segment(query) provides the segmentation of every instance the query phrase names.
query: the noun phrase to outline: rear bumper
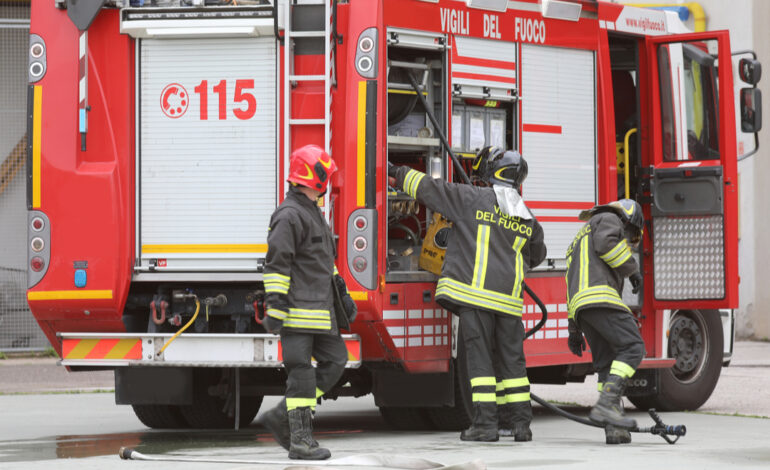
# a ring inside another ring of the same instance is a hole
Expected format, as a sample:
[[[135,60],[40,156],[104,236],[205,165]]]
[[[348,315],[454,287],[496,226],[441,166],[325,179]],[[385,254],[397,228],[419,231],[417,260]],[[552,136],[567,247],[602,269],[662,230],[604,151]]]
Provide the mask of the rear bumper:
[[[274,368],[283,366],[280,335],[264,334],[182,334],[169,344],[162,353],[161,350],[173,335],[164,333],[58,333],[58,337],[61,342],[62,357],[60,364],[64,366],[124,367],[131,366],[215,367],[255,367]],[[345,368],[358,368],[361,364],[361,341],[358,335],[342,335],[348,351],[348,361]]]

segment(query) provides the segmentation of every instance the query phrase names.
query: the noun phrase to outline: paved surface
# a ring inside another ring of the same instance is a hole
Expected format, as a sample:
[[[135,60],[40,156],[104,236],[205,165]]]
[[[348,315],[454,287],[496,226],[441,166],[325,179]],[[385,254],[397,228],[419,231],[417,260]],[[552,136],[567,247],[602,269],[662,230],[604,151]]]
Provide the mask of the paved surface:
[[[0,469],[48,469],[55,465],[57,470],[118,468],[123,469],[284,469],[290,467],[284,452],[256,421],[242,431],[150,431],[138,422],[129,406],[115,406],[113,393],[50,394],[18,393],[70,389],[108,389],[112,387],[112,374],[108,372],[66,373],[50,359],[0,361],[0,392],[9,393],[0,397]],[[532,427],[536,439],[529,443],[514,443],[509,439],[486,444],[460,442],[456,432],[409,432],[389,431],[369,396],[357,399],[347,398],[322,404],[315,421],[316,437],[332,450],[335,458],[371,453],[420,457],[447,464],[456,464],[478,460],[486,468],[618,469],[618,462],[625,468],[770,469],[770,419],[715,415],[703,413],[666,413],[662,418],[669,424],[686,424],[689,433],[676,445],[670,446],[657,436],[635,434],[632,445],[605,446],[602,431],[565,420],[538,408]],[[770,343],[738,343],[732,365],[725,370],[714,394],[704,407],[703,411],[733,414],[770,416]],[[169,457],[178,455],[248,460],[267,459],[286,463],[269,465],[252,464],[176,463],[121,461],[116,454],[121,446],[133,447],[144,453]],[[595,398],[595,378],[588,378],[587,383],[564,386],[532,386],[535,392],[547,399],[591,405]],[[644,413],[631,413],[642,425],[650,422]],[[263,411],[276,403],[277,397],[265,398]],[[589,409],[577,407],[570,411],[585,415]],[[335,466],[324,468],[364,468]]]
[[[770,430],[770,420],[691,413],[665,413],[662,418],[669,424],[687,424],[689,434],[673,447],[655,436],[635,434],[632,445],[605,446],[601,430],[587,427],[547,414],[537,412],[532,428],[536,439],[529,443],[515,443],[508,439],[495,443],[463,443],[456,432],[400,432],[387,430],[370,397],[359,399],[343,399],[322,405],[315,420],[316,438],[332,449],[335,458],[371,453],[420,457],[446,464],[457,464],[480,459],[487,468],[617,469],[620,461],[624,469],[643,468],[754,469],[770,467],[770,449],[766,443]],[[0,397],[3,416],[0,426],[0,469],[47,469],[55,466],[58,470],[109,469],[280,469],[287,468],[286,454],[256,422],[245,430],[216,432],[182,431],[159,432],[145,430],[128,407],[115,406],[111,394],[12,395]],[[247,460],[263,459],[286,462],[278,465],[138,462],[119,460],[117,450],[126,445],[149,455],[208,457]],[[641,422],[645,415],[632,413]],[[275,398],[265,405],[275,404]]]

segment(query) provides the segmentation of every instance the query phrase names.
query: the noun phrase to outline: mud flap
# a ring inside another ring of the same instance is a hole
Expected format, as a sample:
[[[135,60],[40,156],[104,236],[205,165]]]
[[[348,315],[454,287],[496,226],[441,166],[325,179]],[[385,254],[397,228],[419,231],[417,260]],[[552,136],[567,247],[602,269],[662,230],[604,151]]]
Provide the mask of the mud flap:
[[[656,394],[659,389],[659,375],[657,369],[640,369],[630,378],[628,379],[627,386],[625,393],[626,396],[647,396]]]

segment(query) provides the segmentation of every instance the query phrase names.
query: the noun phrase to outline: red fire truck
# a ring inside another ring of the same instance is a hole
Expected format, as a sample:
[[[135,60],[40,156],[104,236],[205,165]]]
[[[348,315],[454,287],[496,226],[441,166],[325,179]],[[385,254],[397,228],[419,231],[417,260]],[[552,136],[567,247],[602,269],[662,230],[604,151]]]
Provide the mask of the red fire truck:
[[[410,165],[438,178],[456,179],[478,149],[489,144],[520,150],[531,166],[522,194],[544,228],[549,258],[525,280],[549,310],[545,326],[524,343],[532,383],[581,381],[592,372],[589,355],[574,357],[566,347],[565,251],[580,226],[578,211],[625,196],[643,204],[648,227],[637,258],[644,270],[644,292],[623,296],[636,314],[648,353],[627,394],[636,406],[669,410],[698,408],[710,395],[732,348],[731,314],[738,305],[736,123],[730,43],[727,31],[688,33],[672,13],[593,1],[519,0],[298,0],[106,0],[83,2],[57,0],[32,3],[29,60],[29,306],[68,369],[114,368],[117,404],[131,404],[142,422],[151,427],[227,427],[252,421],[264,396],[282,394],[285,380],[280,341],[261,327],[262,276],[269,216],[284,196],[290,151],[308,143],[323,145],[341,167],[321,205],[338,240],[337,265],[361,311],[346,337],[350,360],[343,379],[325,398],[372,393],[384,417],[396,427],[458,429],[467,425],[470,401],[467,373],[457,358],[457,320],[434,300],[436,273],[450,229],[443,219],[387,185],[386,161]],[[757,61],[742,60],[741,120],[744,131],[757,132],[761,123]],[[542,317],[533,300],[526,297],[523,321],[531,329]]]

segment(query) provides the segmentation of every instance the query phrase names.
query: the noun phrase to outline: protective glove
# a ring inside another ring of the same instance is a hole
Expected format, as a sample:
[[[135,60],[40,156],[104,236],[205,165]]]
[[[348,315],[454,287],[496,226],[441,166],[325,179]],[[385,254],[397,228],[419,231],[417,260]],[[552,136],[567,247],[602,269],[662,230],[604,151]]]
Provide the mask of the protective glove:
[[[268,333],[274,334],[278,334],[282,328],[283,324],[283,321],[269,315],[266,315],[262,321],[263,326],[264,326]]]
[[[278,334],[283,325],[283,320],[270,315],[271,311],[278,311],[283,316],[288,315],[290,310],[288,296],[285,294],[280,294],[272,293],[267,295],[266,304],[266,313],[262,321],[263,325],[268,332],[274,334]]]
[[[629,276],[629,280],[632,285],[632,293],[636,294],[642,289],[643,283],[643,278],[640,272],[635,272]]]
[[[397,171],[399,167],[393,164],[389,161],[388,160],[387,166],[388,176],[395,178],[399,177],[398,176],[398,171]]]
[[[568,344],[569,350],[575,355],[582,358],[582,351],[586,351],[586,343],[582,332],[576,323],[573,319],[568,319],[568,333],[569,331]]]
[[[334,278],[335,283],[339,292],[342,303],[350,323],[353,323],[357,315],[357,305],[349,294],[347,290],[346,284],[344,280],[340,274],[336,274]]]

